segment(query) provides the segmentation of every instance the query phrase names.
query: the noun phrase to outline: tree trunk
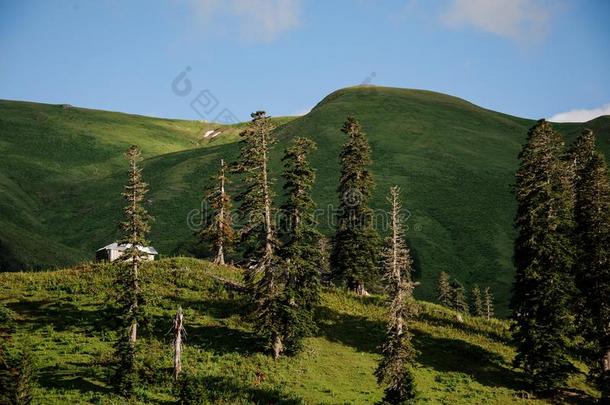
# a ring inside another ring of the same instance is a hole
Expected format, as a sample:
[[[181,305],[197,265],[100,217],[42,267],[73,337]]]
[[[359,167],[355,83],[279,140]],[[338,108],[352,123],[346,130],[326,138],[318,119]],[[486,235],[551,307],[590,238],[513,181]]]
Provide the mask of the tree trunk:
[[[263,168],[262,166],[263,184],[263,188],[264,210],[266,234],[265,241],[265,254],[267,257],[271,257],[273,253],[272,246],[273,233],[271,225],[271,203],[269,193],[267,165],[267,142],[265,133],[262,130],[261,134],[262,138]]]
[[[280,356],[283,351],[283,345],[280,338],[278,334],[274,332],[273,335],[273,348],[272,346],[273,351],[273,355],[275,360],[279,359]]]
[[[392,274],[394,278],[396,283],[400,283],[400,270],[398,264],[398,207],[397,194],[394,188],[392,191],[392,266]]]
[[[137,338],[137,323],[136,321],[132,321],[129,332],[130,337],[130,341],[131,345],[135,345]]]
[[[183,323],[183,315],[181,307],[177,311],[174,321],[174,381],[178,380],[179,374],[181,373],[182,369],[181,355],[183,335],[184,328]]]
[[[214,263],[222,265],[225,265],[224,254],[224,225],[225,215],[224,211],[225,207],[225,185],[224,164],[224,160],[221,159],[221,170],[220,199],[221,203],[220,206],[220,211],[218,225],[218,249],[216,257]]]
[[[139,284],[138,280],[139,270],[139,258],[137,249],[133,251],[137,254],[132,257],[133,285],[132,287],[136,293],[135,300],[132,304],[132,311],[137,311],[138,305],[138,300],[137,295],[139,291]],[[135,346],[137,339],[137,320],[134,319],[131,324],[130,329],[130,343]],[[134,247],[132,244],[132,250]]]
[[[355,287],[354,290],[355,293],[359,296],[370,296],[370,294],[365,290],[364,285],[362,282],[358,282]]]

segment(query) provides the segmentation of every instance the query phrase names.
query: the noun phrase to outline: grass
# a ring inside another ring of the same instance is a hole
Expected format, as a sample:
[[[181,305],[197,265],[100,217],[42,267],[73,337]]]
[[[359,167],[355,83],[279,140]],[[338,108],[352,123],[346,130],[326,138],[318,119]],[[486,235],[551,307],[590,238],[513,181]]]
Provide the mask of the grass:
[[[348,113],[357,116],[367,134],[373,149],[373,172],[377,184],[372,201],[381,229],[384,223],[385,197],[390,186],[396,184],[402,188],[405,208],[409,213],[407,238],[412,249],[420,285],[417,298],[432,299],[435,279],[440,271],[446,271],[470,288],[475,283],[493,288],[499,315],[506,315],[513,275],[512,256],[514,201],[511,190],[519,150],[532,121],[483,109],[458,98],[427,91],[374,87],[358,87],[339,90],[326,97],[308,114],[299,118],[281,117],[276,119],[279,142],[273,151],[271,166],[274,178],[279,179],[282,151],[294,136],[309,136],[318,143],[318,150],[310,155],[318,177],[313,194],[320,210],[321,229],[329,235],[333,230],[327,215],[337,206],[338,153],[345,137],[339,130]],[[243,124],[228,127],[197,121],[168,120],[109,112],[31,103],[0,101],[0,238],[0,268],[7,270],[70,265],[93,257],[94,251],[117,238],[116,224],[121,214],[121,189],[124,182],[125,163],[122,153],[133,142],[141,146],[144,156],[144,175],[151,188],[147,207],[156,218],[151,235],[152,244],[165,256],[190,254],[194,251],[192,230],[186,220],[198,221],[203,189],[217,168],[219,159],[231,160],[237,156],[237,134]],[[597,130],[599,147],[610,157],[610,117],[602,117],[585,124],[561,124],[556,127],[571,141],[585,125]],[[200,138],[205,131],[218,128],[225,132],[212,140]],[[239,185],[237,180],[229,190],[234,193]],[[281,183],[277,180],[276,189],[280,192]]]
[[[245,298],[224,288],[213,276],[218,276],[239,281],[242,273],[236,268],[216,266],[206,261],[188,258],[163,259],[145,267],[142,273],[144,289],[148,297],[147,309],[150,321],[141,331],[140,353],[143,383],[138,387],[138,403],[167,404],[175,402],[171,379],[171,337],[168,331],[178,305],[184,309],[187,338],[183,358],[185,372],[201,382],[203,402],[213,404],[268,403],[289,404],[346,404],[373,403],[383,396],[372,374],[379,358],[378,347],[384,336],[384,302],[382,296],[358,297],[342,290],[328,288],[324,290],[316,318],[319,324],[318,335],[307,339],[304,351],[296,356],[275,361],[263,352],[260,342],[246,319]],[[35,403],[55,404],[72,403],[123,403],[106,384],[115,335],[112,309],[108,305],[113,295],[113,269],[109,265],[86,265],[54,271],[0,274],[0,301],[16,313],[17,331],[13,340],[18,344],[30,344],[33,348],[39,375]],[[463,324],[457,321],[455,313],[432,303],[420,301],[420,316],[412,326],[415,347],[419,351],[416,378],[420,403],[441,404],[490,404],[547,403],[544,399],[521,400],[524,390],[519,372],[509,367],[514,353],[508,342],[508,325],[506,321],[465,316]],[[596,394],[586,383],[582,365],[576,364],[582,369],[566,389],[566,402],[584,404],[592,402]]]

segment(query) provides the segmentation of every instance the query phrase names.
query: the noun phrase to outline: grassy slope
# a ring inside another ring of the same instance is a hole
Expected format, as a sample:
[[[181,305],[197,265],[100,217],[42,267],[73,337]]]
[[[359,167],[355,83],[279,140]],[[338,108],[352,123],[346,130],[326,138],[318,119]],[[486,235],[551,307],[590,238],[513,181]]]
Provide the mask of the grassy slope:
[[[320,208],[326,213],[337,203],[338,152],[345,139],[339,129],[347,114],[354,114],[361,122],[372,144],[374,164],[373,169],[377,184],[373,200],[374,208],[384,209],[387,189],[392,184],[399,184],[404,191],[405,207],[410,212],[408,236],[423,283],[417,294],[430,299],[437,273],[444,269],[468,285],[476,282],[491,286],[496,293],[500,312],[504,314],[512,280],[511,252],[513,234],[511,223],[515,205],[510,190],[518,152],[531,121],[482,109],[463,100],[433,92],[375,87],[342,89],[328,96],[307,115],[293,120],[282,118],[277,120],[280,141],[274,152],[272,166],[275,178],[279,177],[281,152],[293,136],[311,136],[320,146],[311,158],[318,171],[318,180],[314,192]],[[213,126],[196,121],[167,120],[107,112],[38,104],[0,101],[0,188],[0,250],[8,261],[28,266],[62,265],[90,257],[95,249],[113,240],[122,202],[119,196],[124,179],[124,162],[121,154],[131,142],[140,144],[145,156],[145,177],[150,186],[148,207],[156,219],[151,236],[152,243],[164,255],[184,253],[192,242],[192,231],[186,221],[190,215],[196,222],[201,203],[201,190],[215,170],[219,158],[232,159],[237,155],[236,135],[240,126],[225,128],[226,133],[216,140],[199,142],[199,135]],[[610,156],[610,119],[605,117],[590,123],[600,135],[600,146]],[[578,132],[582,125],[565,124],[558,126],[571,140]],[[321,219],[322,228],[330,232],[329,222],[324,214]]]
[[[404,206],[409,212],[407,236],[415,258],[418,275],[423,281],[419,297],[431,298],[438,272],[445,270],[469,286],[476,282],[491,286],[496,295],[501,313],[505,313],[513,277],[511,258],[513,237],[512,222],[515,206],[511,189],[517,164],[517,156],[532,121],[518,118],[483,109],[458,98],[427,91],[372,87],[357,87],[340,90],[326,97],[309,114],[282,127],[278,133],[284,137],[300,134],[311,136],[322,147],[312,156],[314,167],[318,168],[318,181],[315,192],[319,206],[336,205],[337,156],[344,138],[338,130],[346,115],[352,114],[358,118],[372,145],[373,157],[373,171],[377,185],[373,199],[373,207],[382,210],[387,208],[385,197],[391,185],[398,184],[403,190]],[[610,116],[591,123],[599,135],[600,146],[610,158]],[[581,129],[582,125],[564,124],[558,127],[571,141]]]
[[[243,299],[225,290],[210,274],[240,280],[240,273],[236,269],[215,266],[207,262],[194,259],[177,258],[158,261],[143,270],[144,288],[150,297],[149,310],[153,322],[143,334],[145,349],[142,354],[147,383],[138,391],[141,401],[147,403],[171,403],[174,399],[171,390],[171,336],[167,333],[176,309],[180,304],[185,311],[187,338],[184,360],[186,370],[199,375],[206,383],[209,403],[257,403],[363,404],[378,401],[382,394],[372,374],[378,359],[377,349],[384,335],[382,298],[377,296],[362,298],[338,290],[326,289],[317,316],[321,328],[317,336],[307,339],[305,351],[297,356],[275,362],[261,352],[259,341],[248,323],[243,320]],[[115,335],[106,305],[112,294],[112,273],[109,267],[94,268],[84,265],[77,268],[37,273],[0,273],[0,300],[17,314],[18,330],[14,341],[33,345],[40,377],[36,403],[121,403],[111,392],[105,381]],[[522,389],[518,373],[509,367],[514,352],[507,344],[507,322],[466,317],[463,324],[457,323],[452,312],[433,304],[421,302],[421,317],[413,326],[415,348],[420,351],[416,378],[422,402],[436,404],[500,404],[521,403],[518,394]],[[582,373],[571,380],[572,403],[588,403],[594,393],[585,383]],[[545,403],[541,400],[530,400],[530,404]]]

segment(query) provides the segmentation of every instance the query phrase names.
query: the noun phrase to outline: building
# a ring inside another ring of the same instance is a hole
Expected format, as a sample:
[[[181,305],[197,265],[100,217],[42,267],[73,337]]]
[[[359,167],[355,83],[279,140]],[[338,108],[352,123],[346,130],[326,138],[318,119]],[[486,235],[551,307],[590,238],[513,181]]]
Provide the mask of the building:
[[[109,261],[111,262],[117,260],[127,249],[131,247],[131,244],[119,244],[115,242],[101,248],[96,251],[96,261]],[[158,253],[153,247],[149,247],[137,246],[137,248],[142,254],[142,260],[149,261],[153,261],[155,257]]]

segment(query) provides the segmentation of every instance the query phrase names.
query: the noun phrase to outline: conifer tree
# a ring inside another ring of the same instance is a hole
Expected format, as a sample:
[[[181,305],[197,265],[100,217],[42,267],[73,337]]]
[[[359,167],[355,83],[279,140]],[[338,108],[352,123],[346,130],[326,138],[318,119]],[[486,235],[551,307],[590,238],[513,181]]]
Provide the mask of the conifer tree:
[[[270,147],[276,142],[271,133],[274,127],[270,119],[263,110],[251,114],[252,119],[245,130],[240,133],[241,139],[239,143],[240,151],[239,156],[233,167],[233,171],[243,176],[242,181],[244,188],[235,198],[240,204],[238,212],[244,227],[240,231],[242,240],[251,245],[248,255],[252,262],[251,270],[264,271],[265,267],[270,265],[274,253],[275,243],[275,231],[273,222],[272,205],[273,194],[271,187],[268,164]],[[249,282],[253,281],[255,275],[251,272],[248,276]]]
[[[9,390],[9,403],[17,405],[26,405],[32,402],[33,396],[33,387],[35,374],[33,360],[30,345],[24,345],[14,360],[15,364],[11,371],[12,380],[12,389]]]
[[[574,211],[576,223],[575,238],[577,250],[575,269],[577,283],[582,299],[581,315],[583,335],[594,346],[594,351],[590,357],[590,369],[602,394],[602,403],[610,404],[610,228],[610,179],[607,165],[604,158],[595,148],[595,138],[592,131],[586,130],[580,135],[570,153],[570,160],[574,167],[575,207]]]
[[[284,308],[282,300],[283,280],[286,270],[285,262],[276,253],[276,232],[272,215],[272,194],[268,168],[269,150],[274,141],[271,133],[273,126],[269,118],[264,111],[257,111],[251,115],[252,119],[247,128],[241,133],[240,154],[233,171],[243,175],[243,182],[246,188],[235,198],[242,203],[239,208],[240,217],[244,223],[242,238],[252,244],[253,248],[250,253],[251,263],[245,280],[251,289],[254,309],[253,316],[257,329],[277,359],[284,350],[282,312]]]
[[[122,194],[127,203],[124,209],[124,221],[120,223],[122,234],[121,244],[126,244],[127,248],[121,258],[123,264],[118,266],[118,276],[116,282],[118,290],[118,303],[120,308],[119,325],[119,339],[115,346],[118,361],[113,381],[115,388],[121,395],[130,396],[137,378],[135,361],[136,355],[136,346],[138,325],[143,321],[144,314],[143,309],[144,300],[140,284],[139,270],[142,260],[143,252],[139,249],[148,244],[146,237],[150,229],[149,223],[152,219],[143,206],[143,202],[149,186],[143,181],[140,167],[141,153],[136,145],[130,147],[126,153],[129,163],[128,181]]]
[[[331,257],[331,263],[335,278],[339,281],[347,283],[348,287],[360,294],[366,294],[364,287],[365,281],[372,279],[377,272],[379,237],[372,223],[372,212],[368,205],[369,200],[373,186],[373,179],[369,169],[371,162],[369,144],[357,121],[352,117],[348,117],[341,130],[348,138],[340,154],[341,170],[338,190],[340,198],[336,230]]]
[[[468,314],[469,312],[469,308],[466,297],[466,291],[463,285],[457,280],[453,280],[451,283],[451,292],[452,296],[451,303],[451,308],[461,313]]]
[[[515,224],[518,234],[515,244],[514,257],[516,276],[511,307],[513,311],[513,338],[517,351],[514,364],[522,368],[528,381],[534,390],[541,392],[554,391],[564,383],[572,368],[568,358],[567,342],[573,322],[570,305],[574,295],[574,281],[571,273],[573,254],[570,236],[573,226],[572,210],[573,202],[568,165],[563,162],[563,140],[545,120],[539,120],[528,132],[527,142],[520,154],[520,166],[517,172],[515,190],[518,206]]]
[[[284,165],[283,176],[285,183],[283,187],[287,201],[281,206],[283,216],[280,230],[280,239],[282,243],[280,254],[284,261],[283,313],[282,315],[284,327],[283,334],[286,350],[295,353],[301,346],[302,339],[315,331],[314,308],[319,301],[320,283],[320,269],[321,255],[317,244],[321,236],[316,228],[315,204],[311,196],[311,192],[315,179],[315,173],[306,156],[315,148],[315,143],[307,138],[296,138],[291,146],[286,149],[283,159]]]
[[[452,298],[453,294],[450,280],[449,276],[445,271],[441,271],[438,276],[436,291],[437,289],[437,299],[440,304],[448,308],[452,307]]]
[[[215,183],[208,192],[206,196],[208,202],[211,209],[206,218],[205,223],[199,232],[199,237],[202,242],[212,247],[214,254],[214,263],[224,265],[225,263],[225,254],[229,252],[232,246],[234,240],[234,236],[231,212],[231,200],[230,196],[226,191],[226,186],[227,182],[225,161],[221,159],[219,172],[215,179]]]
[[[14,389],[13,367],[14,367],[12,359],[9,353],[9,343],[14,332],[14,313],[7,308],[3,303],[0,303],[0,404],[10,404]]]
[[[482,295],[479,287],[476,283],[472,289],[471,293],[472,301],[472,308],[471,313],[475,316],[480,317],[485,315],[484,304]]]
[[[411,280],[412,264],[409,251],[404,240],[401,219],[400,189],[395,186],[390,189],[390,195],[388,199],[391,204],[391,235],[388,239],[383,261],[390,299],[386,338],[385,342],[382,347],[382,358],[375,372],[379,384],[385,387],[384,403],[393,404],[407,404],[414,403],[416,394],[413,370],[416,353],[411,342],[412,334],[408,329],[416,314],[417,308],[412,294],[414,286]]]
[[[484,291],[484,316],[489,320],[494,317],[494,311],[493,296],[491,292],[489,287],[487,287]]]

